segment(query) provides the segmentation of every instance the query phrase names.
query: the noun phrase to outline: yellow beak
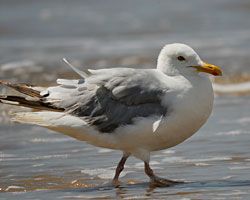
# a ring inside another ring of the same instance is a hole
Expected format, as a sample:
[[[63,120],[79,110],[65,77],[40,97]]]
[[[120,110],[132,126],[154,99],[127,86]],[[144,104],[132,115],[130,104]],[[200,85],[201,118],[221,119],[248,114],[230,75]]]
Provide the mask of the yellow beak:
[[[192,67],[196,68],[198,72],[203,72],[211,74],[215,76],[222,76],[222,69],[221,71],[220,67],[207,63],[204,62],[204,64],[200,66],[192,66]]]

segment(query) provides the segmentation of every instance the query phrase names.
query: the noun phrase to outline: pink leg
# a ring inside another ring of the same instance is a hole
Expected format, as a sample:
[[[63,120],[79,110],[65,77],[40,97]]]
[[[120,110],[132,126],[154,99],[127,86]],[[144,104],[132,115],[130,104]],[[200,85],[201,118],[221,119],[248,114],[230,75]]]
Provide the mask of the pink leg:
[[[120,174],[123,170],[124,169],[124,165],[126,161],[129,156],[128,154],[124,154],[117,166],[115,175],[113,179],[113,184],[115,185],[119,185],[119,181],[118,179]]]
[[[148,162],[144,162],[144,166],[145,172],[149,177],[151,181],[152,186],[160,187],[169,186],[180,183],[180,182],[170,180],[162,178],[159,177],[155,175]]]

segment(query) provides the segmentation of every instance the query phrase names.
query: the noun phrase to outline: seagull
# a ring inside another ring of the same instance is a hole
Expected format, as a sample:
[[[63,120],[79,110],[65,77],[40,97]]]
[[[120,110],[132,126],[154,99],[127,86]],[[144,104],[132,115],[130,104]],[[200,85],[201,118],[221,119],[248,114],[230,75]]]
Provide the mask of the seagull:
[[[119,177],[129,156],[134,156],[144,162],[144,170],[151,183],[157,186],[168,186],[179,182],[159,177],[155,174],[150,166],[150,153],[169,148],[181,143],[198,131],[207,120],[212,111],[214,96],[212,85],[208,75],[221,76],[223,71],[217,66],[203,62],[196,52],[186,44],[174,43],[165,45],[158,56],[157,67],[152,69],[112,68],[93,70],[80,70],[73,66],[65,59],[64,60],[81,78],[76,80],[57,79],[57,86],[44,88],[26,84],[12,83],[5,81],[0,81],[1,84],[12,88],[27,96],[0,95],[0,102],[2,103],[33,108],[30,112],[16,112],[12,120],[22,123],[38,125],[99,147],[123,151],[123,155],[117,166],[113,180],[114,185],[119,183]]]

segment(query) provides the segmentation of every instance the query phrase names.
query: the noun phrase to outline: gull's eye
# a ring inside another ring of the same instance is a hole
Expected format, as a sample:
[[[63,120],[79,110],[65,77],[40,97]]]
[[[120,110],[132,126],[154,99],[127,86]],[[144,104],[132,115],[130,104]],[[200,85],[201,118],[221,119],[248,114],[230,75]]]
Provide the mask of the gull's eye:
[[[180,61],[185,61],[186,60],[183,56],[179,56],[176,58]]]

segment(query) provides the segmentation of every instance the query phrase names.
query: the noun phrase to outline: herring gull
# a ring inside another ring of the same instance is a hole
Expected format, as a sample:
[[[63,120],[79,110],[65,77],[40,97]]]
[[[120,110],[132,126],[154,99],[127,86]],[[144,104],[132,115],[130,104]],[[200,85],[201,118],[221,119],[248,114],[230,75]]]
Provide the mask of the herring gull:
[[[45,88],[32,86],[27,84],[18,84],[1,81],[0,83],[10,87],[26,95],[28,98],[19,96],[1,95],[0,102],[15,105],[34,108],[34,110],[27,112],[16,113],[12,120],[19,122],[38,125],[61,133],[99,147],[121,150],[123,155],[116,169],[113,183],[117,185],[119,175],[124,168],[124,164],[129,156],[133,156],[143,161],[145,172],[149,177],[152,183],[158,186],[169,185],[177,182],[156,176],[149,164],[150,158],[150,152],[170,148],[182,142],[197,132],[207,120],[212,110],[214,96],[211,81],[207,75],[221,76],[222,72],[219,67],[203,62],[195,51],[185,44],[175,43],[166,45],[159,54],[156,69],[108,68],[110,69],[88,70],[81,71],[67,63],[82,77],[78,80],[58,79],[57,86]]]

